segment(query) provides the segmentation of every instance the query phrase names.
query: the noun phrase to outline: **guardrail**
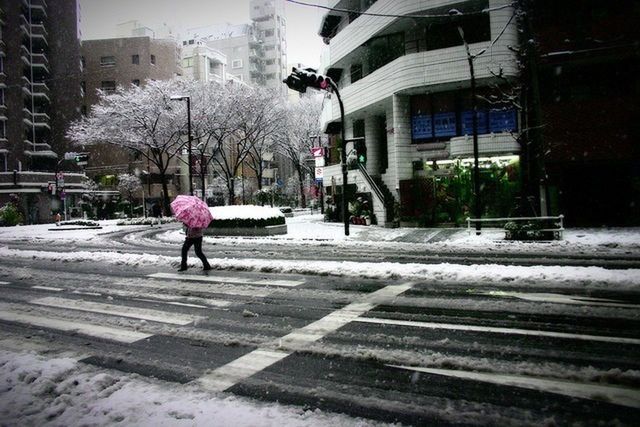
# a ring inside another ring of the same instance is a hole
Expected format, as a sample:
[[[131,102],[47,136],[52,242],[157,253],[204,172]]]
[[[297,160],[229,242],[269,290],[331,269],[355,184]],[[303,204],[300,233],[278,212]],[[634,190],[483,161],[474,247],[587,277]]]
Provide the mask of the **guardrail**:
[[[470,235],[472,230],[471,224],[482,223],[500,223],[503,227],[508,222],[533,222],[546,224],[550,223],[554,225],[550,227],[541,227],[535,231],[553,233],[554,238],[561,240],[564,229],[563,225],[564,215],[555,216],[524,217],[493,218],[472,218],[468,217],[466,218],[467,224],[467,230]]]

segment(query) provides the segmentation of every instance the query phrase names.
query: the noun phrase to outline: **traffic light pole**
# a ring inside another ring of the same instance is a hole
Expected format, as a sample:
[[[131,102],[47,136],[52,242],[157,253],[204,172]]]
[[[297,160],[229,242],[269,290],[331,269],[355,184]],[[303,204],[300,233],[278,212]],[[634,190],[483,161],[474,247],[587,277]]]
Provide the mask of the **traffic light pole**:
[[[340,109],[341,119],[341,160],[343,188],[342,201],[342,213],[344,224],[345,236],[349,236],[349,219],[348,214],[347,187],[348,181],[347,158],[345,127],[345,119],[344,108],[337,85],[329,78],[329,83],[333,91],[337,96]]]

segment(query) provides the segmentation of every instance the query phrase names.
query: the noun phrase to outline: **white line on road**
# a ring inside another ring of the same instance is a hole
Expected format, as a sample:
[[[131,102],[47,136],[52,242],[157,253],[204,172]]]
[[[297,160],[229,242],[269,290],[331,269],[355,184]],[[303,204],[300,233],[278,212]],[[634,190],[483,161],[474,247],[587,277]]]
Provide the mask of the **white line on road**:
[[[637,304],[623,303],[623,302],[616,300],[573,295],[558,294],[550,293],[530,293],[501,291],[480,292],[482,294],[499,297],[510,297],[537,302],[545,302],[578,305],[588,305],[638,309],[640,306]]]
[[[87,292],[79,291],[76,290],[71,292],[74,294],[92,296],[102,296],[102,294],[100,293],[91,292]]]
[[[42,317],[42,315],[33,315],[11,312],[3,308],[0,312],[0,320],[25,324],[69,332],[75,332],[94,337],[112,340],[125,343],[132,343],[136,341],[150,337],[151,335],[133,331],[122,329],[85,323],[81,323],[77,321],[69,321]]]
[[[304,281],[284,280],[253,279],[237,277],[208,276],[168,273],[160,273],[149,274],[147,277],[163,279],[171,279],[189,281],[208,282],[217,283],[245,284],[250,285],[269,286],[294,287],[304,284]]]
[[[0,281],[0,285],[6,285],[10,284],[10,282]]]
[[[215,391],[223,391],[264,369],[278,362],[288,356],[291,352],[269,350],[267,349],[257,349],[225,365],[202,377],[198,380],[202,386],[208,390]]]
[[[459,378],[530,389],[551,393],[592,400],[597,400],[640,409],[640,394],[637,389],[586,383],[574,383],[566,381],[511,375],[505,375],[497,373],[485,373],[453,370],[391,365],[386,365],[391,367],[414,371]]]
[[[30,303],[45,306],[77,310],[89,312],[113,315],[125,317],[152,321],[180,325],[182,326],[194,322],[198,317],[179,313],[172,313],[136,307],[132,307],[99,303],[73,299],[69,299],[53,297],[48,297],[30,301]]]
[[[356,322],[391,325],[415,327],[421,328],[453,330],[479,332],[507,334],[525,335],[569,339],[615,343],[640,345],[640,339],[621,337],[613,337],[592,335],[564,333],[560,332],[533,330],[510,328],[489,327],[472,325],[423,322],[376,318],[370,318],[362,317],[355,320]]]
[[[316,321],[285,336],[272,343],[279,347],[283,344],[305,345],[319,340],[343,326],[354,320],[359,316],[373,308],[376,304],[388,302],[412,287],[413,283],[387,286],[363,297],[358,301],[350,304]],[[244,380],[290,355],[293,351],[283,350],[257,349],[227,364],[200,378],[199,382],[207,389],[213,391],[223,391]]]
[[[33,289],[42,290],[57,292],[61,292],[65,290],[62,288],[49,287],[45,286],[39,286],[35,285],[30,287]]]
[[[155,299],[137,298],[132,299],[139,301],[157,303],[162,304],[166,304],[180,306],[198,308],[207,309],[212,306],[219,307],[226,307],[232,304],[231,302],[219,300],[205,300],[211,305],[203,305],[173,301],[164,301]]]

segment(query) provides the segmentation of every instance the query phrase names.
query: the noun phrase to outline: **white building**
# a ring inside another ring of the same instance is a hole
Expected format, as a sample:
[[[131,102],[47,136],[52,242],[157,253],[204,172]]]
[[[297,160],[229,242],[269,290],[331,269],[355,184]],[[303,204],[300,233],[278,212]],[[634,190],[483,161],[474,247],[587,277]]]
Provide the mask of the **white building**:
[[[509,47],[517,45],[518,40],[513,9],[508,0],[477,0],[465,1],[427,0],[423,1],[407,0],[331,0],[328,6],[338,9],[350,9],[351,13],[331,10],[325,15],[319,33],[329,45],[323,56],[323,71],[337,80],[344,105],[346,138],[364,137],[366,148],[366,169],[377,185],[373,185],[360,169],[350,170],[348,176],[349,191],[370,195],[379,225],[387,224],[394,219],[393,205],[413,203],[404,187],[410,187],[414,178],[442,173],[457,158],[464,164],[473,154],[471,123],[470,69],[465,47],[457,27],[462,26],[471,53],[485,52],[473,59],[478,95],[489,96],[489,86],[504,82],[498,75],[508,79],[517,77],[516,59]],[[494,109],[478,104],[479,153],[487,163],[519,152],[519,146],[513,135],[518,129],[518,118],[514,108]],[[342,193],[342,171],[339,163],[324,168],[324,184],[327,194]],[[337,96],[333,93],[331,103],[326,103],[322,118],[325,126],[341,121]],[[456,22],[449,16],[452,8],[462,13]],[[418,15],[412,19],[402,18],[397,15]],[[352,141],[347,147],[348,154],[355,148]]]

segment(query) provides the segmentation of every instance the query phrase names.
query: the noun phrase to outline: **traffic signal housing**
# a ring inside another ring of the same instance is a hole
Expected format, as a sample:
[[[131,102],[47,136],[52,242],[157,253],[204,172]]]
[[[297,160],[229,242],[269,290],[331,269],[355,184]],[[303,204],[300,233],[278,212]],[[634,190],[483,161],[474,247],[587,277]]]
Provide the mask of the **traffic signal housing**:
[[[301,69],[293,66],[292,72],[283,82],[291,89],[299,92],[304,93],[308,87],[320,90],[331,90],[331,79],[328,77],[318,73],[317,71],[311,68]]]
[[[87,165],[89,156],[88,153],[77,153],[74,159],[77,165],[82,166]]]

